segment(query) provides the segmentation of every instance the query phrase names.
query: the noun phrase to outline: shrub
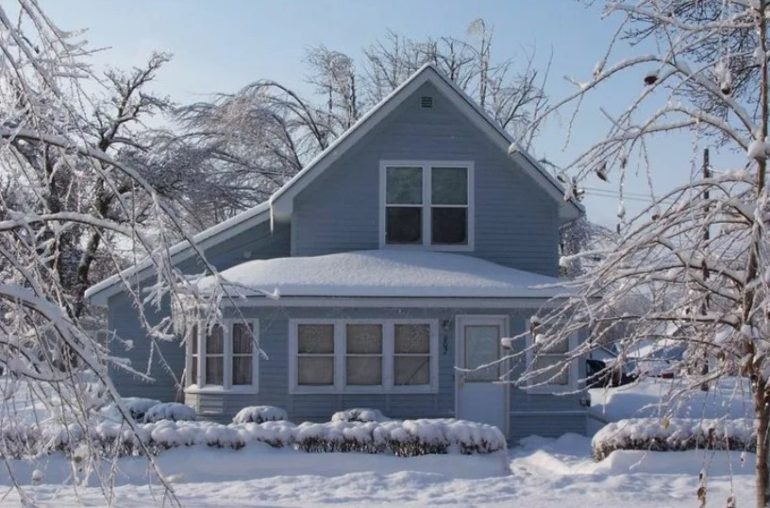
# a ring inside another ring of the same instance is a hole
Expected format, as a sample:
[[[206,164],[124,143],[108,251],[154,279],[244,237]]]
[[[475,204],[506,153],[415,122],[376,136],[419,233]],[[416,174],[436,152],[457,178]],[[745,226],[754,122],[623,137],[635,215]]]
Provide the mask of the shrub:
[[[88,429],[90,442],[106,456],[117,453],[124,456],[141,455],[143,444],[153,455],[174,447],[202,445],[211,447],[239,449],[251,443],[265,443],[274,447],[287,447],[307,452],[345,452],[384,453],[403,457],[447,453],[480,454],[490,453],[506,448],[505,438],[497,427],[480,423],[449,419],[392,420],[384,422],[352,422],[304,423],[297,425],[287,421],[274,421],[225,425],[207,421],[162,420],[139,425],[137,434],[132,433],[124,423],[106,420]],[[7,457],[19,458],[56,451],[73,454],[84,441],[82,428],[49,423],[41,426],[19,426],[7,430],[5,438]]]
[[[375,409],[361,408],[355,408],[337,412],[332,415],[331,420],[333,422],[378,422],[389,421],[390,419],[382,414],[379,410]]]
[[[161,403],[153,406],[147,410],[144,416],[144,422],[149,423],[157,422],[162,420],[181,421],[191,421],[196,419],[196,412],[190,407],[180,403]]]
[[[287,412],[284,409],[272,406],[250,406],[242,409],[236,414],[232,421],[234,424],[255,423],[261,423],[269,421],[281,421],[288,420]]]
[[[596,461],[602,460],[616,450],[682,451],[696,449],[729,450],[744,450],[752,452],[756,450],[756,438],[753,419],[697,419],[677,418],[669,419],[641,418],[622,420],[606,425],[592,438],[592,453]]]

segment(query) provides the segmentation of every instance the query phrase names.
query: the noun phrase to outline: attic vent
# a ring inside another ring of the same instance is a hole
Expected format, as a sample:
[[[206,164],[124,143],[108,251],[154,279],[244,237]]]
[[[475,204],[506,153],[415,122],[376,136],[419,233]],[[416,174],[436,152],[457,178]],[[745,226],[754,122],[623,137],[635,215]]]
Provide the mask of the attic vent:
[[[433,106],[433,97],[431,96],[422,96],[420,102],[422,108],[432,108]]]

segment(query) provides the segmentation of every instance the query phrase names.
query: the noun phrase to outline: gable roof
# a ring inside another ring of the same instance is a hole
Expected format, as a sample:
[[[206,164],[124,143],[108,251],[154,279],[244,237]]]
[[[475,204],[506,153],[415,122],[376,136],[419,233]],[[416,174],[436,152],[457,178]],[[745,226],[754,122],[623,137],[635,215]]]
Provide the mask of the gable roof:
[[[573,200],[564,201],[564,189],[558,181],[522,147],[470,97],[452,81],[430,64],[425,64],[417,71],[363,116],[270,197],[271,219],[288,220],[293,212],[293,198],[319,176],[359,140],[376,126],[425,83],[431,83],[442,93],[477,127],[497,146],[505,153],[510,153],[512,158],[554,199],[559,203],[559,215],[565,221],[573,220],[584,212],[583,206]]]
[[[529,154],[471,98],[451,80],[446,77],[431,64],[425,64],[363,116],[277,191],[267,201],[197,234],[191,238],[200,248],[205,249],[267,220],[288,220],[293,210],[293,198],[328,168],[360,139],[375,127],[421,86],[426,83],[431,83],[443,94],[504,153],[512,152],[511,156],[559,205],[559,213],[562,220],[568,221],[578,217],[584,212],[583,206],[573,200],[564,201],[564,188],[552,175]],[[146,259],[92,286],[86,291],[85,296],[92,304],[106,305],[107,299],[121,290],[123,280],[140,281],[154,274],[154,265],[150,259]],[[169,252],[172,261],[176,263],[192,256],[195,252],[187,240],[170,247]],[[517,150],[509,150],[513,145]]]

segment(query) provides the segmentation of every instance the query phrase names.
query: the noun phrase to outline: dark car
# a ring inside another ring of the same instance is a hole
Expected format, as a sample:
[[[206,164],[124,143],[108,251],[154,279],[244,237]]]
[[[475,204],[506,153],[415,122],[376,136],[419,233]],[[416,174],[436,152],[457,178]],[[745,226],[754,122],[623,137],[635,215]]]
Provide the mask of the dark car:
[[[621,386],[635,381],[636,376],[625,372],[620,368],[609,369],[604,361],[595,359],[586,359],[586,387],[590,388],[611,387]]]

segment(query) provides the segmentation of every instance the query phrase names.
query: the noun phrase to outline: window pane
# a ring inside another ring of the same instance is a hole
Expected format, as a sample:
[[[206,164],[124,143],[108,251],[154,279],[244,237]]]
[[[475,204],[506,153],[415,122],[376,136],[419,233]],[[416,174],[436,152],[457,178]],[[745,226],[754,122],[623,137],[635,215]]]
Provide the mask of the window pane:
[[[298,352],[301,354],[321,354],[334,352],[334,324],[300,324],[298,327]]]
[[[464,205],[468,203],[467,168],[434,167],[431,171],[431,183],[432,205],[441,204]]]
[[[425,385],[430,383],[430,357],[396,356],[394,359],[394,385]]]
[[[252,354],[253,336],[252,331],[253,333],[252,325],[246,325],[242,323],[235,323],[233,326],[233,354]]]
[[[189,375],[188,384],[198,384],[198,357],[193,355],[192,359],[192,363],[189,370],[188,369]]]
[[[569,350],[569,338],[567,337],[562,340],[554,342],[553,340],[549,339],[545,339],[544,344],[542,348],[542,352],[553,353],[567,353]]]
[[[396,324],[394,327],[395,341],[394,347],[396,353],[429,353],[430,349],[430,326],[426,324]]]
[[[206,344],[206,353],[211,354],[223,354],[223,331],[222,327],[218,325],[214,325],[211,329],[207,337]]]
[[[378,354],[382,353],[382,325],[374,324],[347,324],[346,330],[347,353],[372,354]]]
[[[347,357],[346,362],[346,381],[348,385],[382,385],[382,357],[378,356],[368,356],[366,357]]]
[[[232,385],[252,385],[252,356],[242,356],[240,357],[234,357],[233,362]]]
[[[432,244],[467,244],[467,208],[448,208],[434,207],[431,209],[432,221]]]
[[[473,325],[465,327],[465,368],[472,369],[493,362],[499,358],[499,352],[500,330],[498,326],[486,325]],[[465,373],[465,382],[490,381],[495,381],[499,378],[497,366],[492,366],[479,371]]]
[[[298,357],[298,385],[333,385],[334,379],[334,357]]]
[[[194,355],[198,353],[198,328],[196,324],[195,326],[193,326],[191,337],[188,339],[191,341],[192,353]]]
[[[206,385],[223,385],[223,357],[206,357]]]
[[[418,207],[387,207],[386,214],[386,242],[392,244],[418,244],[422,242],[422,209]]]
[[[560,356],[542,356],[535,358],[533,365],[533,370],[546,369],[542,373],[537,375],[531,383],[536,384],[569,385],[569,368],[565,368],[565,358]]]
[[[418,167],[387,167],[386,188],[386,204],[422,204],[422,168]]]

